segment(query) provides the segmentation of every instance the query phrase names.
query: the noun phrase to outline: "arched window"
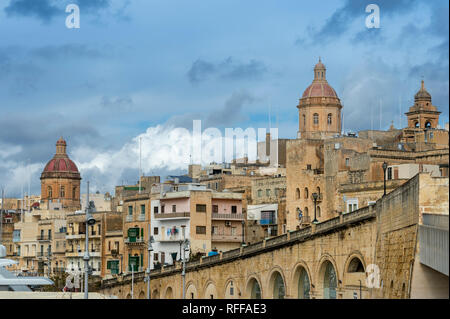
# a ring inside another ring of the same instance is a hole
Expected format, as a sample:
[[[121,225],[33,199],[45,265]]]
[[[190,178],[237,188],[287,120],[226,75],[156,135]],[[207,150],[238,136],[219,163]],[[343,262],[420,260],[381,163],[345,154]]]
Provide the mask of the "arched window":
[[[331,125],[332,123],[332,115],[330,112],[327,117],[327,121],[328,125]]]
[[[348,267],[347,272],[351,272],[349,273],[356,272],[365,272],[364,267],[360,259],[356,257],[354,257],[350,262]]]
[[[320,195],[320,187],[317,187],[317,194]]]
[[[308,190],[307,186],[304,190],[304,198],[307,199],[308,199],[309,193],[308,194]]]
[[[47,191],[48,198],[51,199],[52,197],[52,187],[50,186],[48,186]]]
[[[250,298],[253,299],[261,299],[261,289],[257,280],[253,278],[252,279],[250,284],[251,286],[251,294]]]
[[[302,267],[301,267],[298,284],[298,298],[301,299],[310,299],[310,281],[306,270]]]
[[[65,197],[65,187],[63,186],[61,186],[60,191],[60,197],[63,198]]]
[[[304,210],[304,216],[309,216],[309,214],[308,207],[305,207]]]
[[[72,199],[76,199],[77,198],[76,193],[76,187],[73,187],[72,192]]]
[[[418,128],[419,127],[419,123],[417,120],[415,123],[415,127]]]
[[[316,210],[317,208],[317,217],[321,217],[321,210],[320,206],[317,206]]]
[[[303,113],[303,126],[306,127],[306,117]]]
[[[313,116],[313,121],[314,125],[318,125],[319,121],[319,115],[316,113],[314,113]]]
[[[337,278],[335,270],[331,262],[327,261],[325,267],[323,286],[323,293],[324,299],[336,299]]]
[[[296,190],[296,197],[295,197],[297,200],[300,199],[300,191],[298,187]]]
[[[284,299],[285,294],[285,290],[284,281],[280,273],[278,272],[277,272],[273,275],[275,276],[273,284],[273,298],[276,299]]]
[[[431,124],[428,120],[425,124],[425,128],[431,128]]]

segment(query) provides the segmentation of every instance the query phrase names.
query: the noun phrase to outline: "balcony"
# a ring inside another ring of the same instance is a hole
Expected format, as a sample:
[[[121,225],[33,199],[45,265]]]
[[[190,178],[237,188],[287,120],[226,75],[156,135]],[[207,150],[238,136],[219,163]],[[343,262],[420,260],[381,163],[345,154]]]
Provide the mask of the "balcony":
[[[53,253],[44,252],[41,251],[36,253],[36,256],[38,259],[47,258],[49,255],[51,258],[52,254]]]
[[[221,220],[245,220],[245,215],[243,214],[238,214],[234,213],[230,214],[214,213],[212,215],[212,219]]]
[[[212,234],[212,241],[219,242],[242,242],[242,234],[230,235],[232,234]]]
[[[145,242],[143,238],[133,237],[126,237],[125,240],[125,244],[132,245],[143,245]]]
[[[37,236],[37,241],[49,241],[53,238],[50,236],[41,235]]]
[[[132,222],[133,220],[133,215],[127,215],[126,218],[126,222]]]
[[[85,233],[78,233],[72,232],[68,232],[66,235],[66,239],[80,239],[85,237]]]
[[[166,219],[177,218],[181,219],[186,218],[190,218],[190,212],[177,212],[173,213],[155,213],[154,215],[155,219]]]
[[[139,215],[138,216],[138,221],[145,221],[145,214],[141,214]]]
[[[178,236],[174,235],[176,236],[169,236],[161,237],[157,239],[156,240],[156,241],[164,243],[165,242],[179,242],[183,240],[182,236]]]

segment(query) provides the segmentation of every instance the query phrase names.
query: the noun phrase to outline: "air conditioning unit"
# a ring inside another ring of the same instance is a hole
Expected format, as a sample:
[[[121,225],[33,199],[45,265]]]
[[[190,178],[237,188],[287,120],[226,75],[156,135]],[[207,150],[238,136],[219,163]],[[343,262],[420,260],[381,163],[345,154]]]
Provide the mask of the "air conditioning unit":
[[[231,222],[229,221],[225,221],[225,226],[229,226],[227,227],[231,226]]]

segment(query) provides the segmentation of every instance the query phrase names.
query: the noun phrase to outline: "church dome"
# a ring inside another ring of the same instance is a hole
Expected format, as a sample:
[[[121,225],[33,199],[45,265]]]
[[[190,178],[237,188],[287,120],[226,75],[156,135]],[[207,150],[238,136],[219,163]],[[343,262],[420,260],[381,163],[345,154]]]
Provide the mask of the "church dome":
[[[59,177],[64,177],[64,174],[80,176],[79,171],[75,163],[70,159],[66,153],[66,141],[61,137],[56,144],[56,153],[52,159],[48,162],[43,171],[41,177],[51,177],[48,175],[54,175],[55,173],[59,175]]]
[[[431,94],[425,89],[424,85],[424,81],[422,79],[421,85],[421,89],[415,94],[414,98],[416,102],[419,101],[427,101],[431,102]]]
[[[335,91],[328,83],[326,79],[326,68],[319,57],[319,62],[315,65],[314,70],[314,79],[311,85],[307,87],[303,93],[302,98],[317,97],[329,97],[338,98],[338,97]]]

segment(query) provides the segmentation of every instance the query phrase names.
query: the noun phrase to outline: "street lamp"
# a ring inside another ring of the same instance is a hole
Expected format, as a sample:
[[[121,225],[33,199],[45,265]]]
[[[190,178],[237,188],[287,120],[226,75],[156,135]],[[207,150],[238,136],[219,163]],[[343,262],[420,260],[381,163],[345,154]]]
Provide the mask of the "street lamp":
[[[188,252],[189,250],[189,240],[187,239],[186,238],[183,242],[183,249],[182,268],[182,283],[183,287],[182,288],[183,293],[182,296],[184,300],[185,298],[185,293],[186,293],[185,289],[185,285],[186,263],[185,252]]]
[[[312,222],[313,224],[317,224],[318,222],[318,220],[316,218],[316,203],[318,198],[318,194],[316,193],[312,193],[312,195],[314,202],[314,220]]]
[[[147,299],[150,299],[150,271],[151,257],[151,253],[153,250],[152,243],[154,243],[154,239],[153,236],[150,236],[150,224],[149,226],[149,231],[148,250],[148,266],[146,271],[147,275],[146,282],[147,280]]]
[[[246,244],[245,243],[245,222],[246,221],[242,220],[242,245]]]
[[[383,176],[384,182],[384,192],[383,196],[387,195],[386,194],[386,172],[387,166],[388,166],[386,162],[383,162],[382,166],[384,174]]]
[[[95,220],[90,213],[90,209],[89,192],[89,180],[87,183],[87,192],[86,209],[85,207],[86,213],[86,219],[85,240],[85,252],[83,258],[85,262],[85,276],[84,295],[84,299],[88,299],[88,276],[90,271],[89,266],[89,262],[90,258],[89,253],[89,226],[93,226],[95,224]]]
[[[134,268],[136,264],[135,260],[133,259],[131,260],[130,261],[132,275],[131,290],[131,299],[134,299]]]

